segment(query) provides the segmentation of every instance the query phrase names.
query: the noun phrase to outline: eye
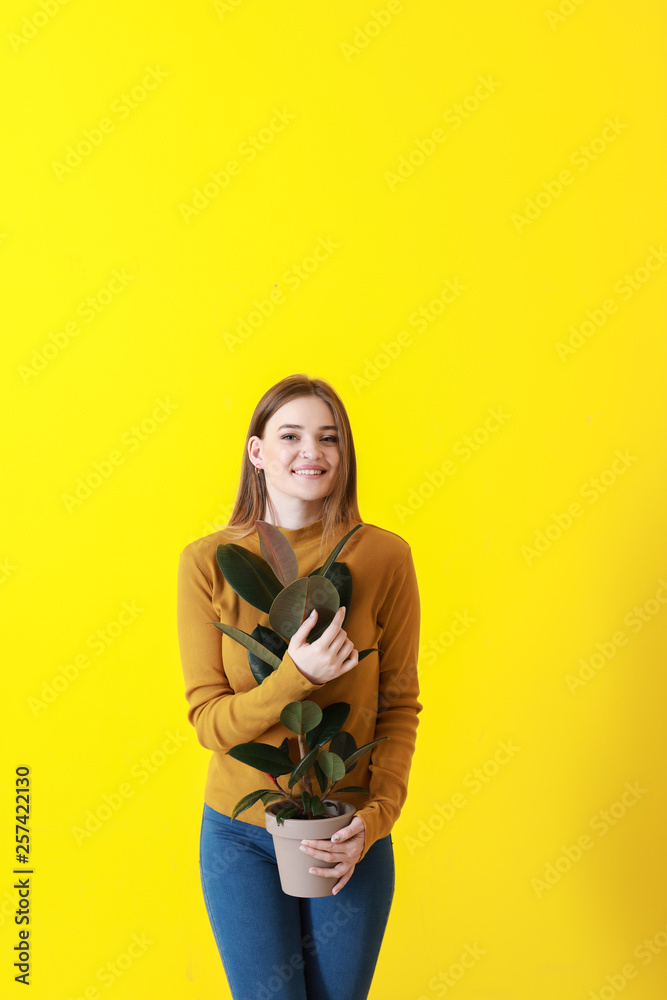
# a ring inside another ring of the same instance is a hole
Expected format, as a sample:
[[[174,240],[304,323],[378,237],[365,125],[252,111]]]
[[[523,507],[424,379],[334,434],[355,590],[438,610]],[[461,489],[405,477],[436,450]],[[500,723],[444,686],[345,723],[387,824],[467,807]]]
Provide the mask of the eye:
[[[332,442],[337,444],[338,441],[337,437],[333,435],[327,435],[324,439]],[[282,435],[281,439],[284,439],[296,437],[296,435],[290,433]]]

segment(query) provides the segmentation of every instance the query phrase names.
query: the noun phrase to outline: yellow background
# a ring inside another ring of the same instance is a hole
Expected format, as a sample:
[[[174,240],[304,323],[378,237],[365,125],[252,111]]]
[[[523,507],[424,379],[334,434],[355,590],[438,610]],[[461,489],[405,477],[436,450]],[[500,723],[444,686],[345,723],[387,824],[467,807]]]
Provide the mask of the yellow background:
[[[214,4],[10,0],[0,15],[4,136],[0,254],[4,288],[2,605],[6,684],[2,718],[4,823],[0,900],[3,995],[24,995],[12,972],[14,768],[32,768],[32,1000],[85,997],[215,999],[229,996],[201,896],[197,857],[207,753],[187,722],[175,625],[176,566],[184,544],[225,524],[234,501],[247,424],[262,392],[294,371],[330,380],[348,407],[358,452],[360,514],[411,542],[422,597],[422,716],[408,799],[394,832],[398,889],[370,995],[377,1000],[479,1000],[663,999],[667,980],[664,819],[667,558],[665,523],[665,7],[656,0],[447,4],[428,0],[327,3],[244,1]],[[104,817],[94,834],[76,837],[91,814]],[[457,981],[466,945],[479,956]],[[71,502],[80,479],[90,494]]]

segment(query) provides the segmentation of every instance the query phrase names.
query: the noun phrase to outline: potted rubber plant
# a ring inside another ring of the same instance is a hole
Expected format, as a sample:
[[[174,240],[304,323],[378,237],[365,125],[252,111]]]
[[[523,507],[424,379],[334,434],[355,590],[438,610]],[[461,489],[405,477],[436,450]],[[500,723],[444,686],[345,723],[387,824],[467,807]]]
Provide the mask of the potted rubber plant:
[[[360,758],[386,736],[358,748],[352,735],[342,729],[351,708],[348,703],[338,702],[322,708],[311,700],[290,702],[281,712],[280,721],[295,737],[287,737],[279,747],[259,742],[242,743],[226,751],[230,756],[259,770],[271,779],[276,790],[261,788],[247,794],[236,803],[231,816],[231,820],[260,800],[264,804],[266,829],[272,833],[282,890],[287,894],[302,897],[317,897],[331,895],[335,881],[309,872],[313,859],[300,850],[301,839],[326,839],[350,822],[356,811],[355,805],[330,798],[334,788],[353,769]],[[336,788],[337,793],[368,793],[367,789],[351,785]],[[298,761],[294,762],[290,753],[292,743],[298,745]],[[334,863],[318,862],[318,867],[332,867]],[[304,786],[299,793],[295,787],[299,782]],[[286,788],[278,781],[282,777]]]
[[[333,881],[307,872],[312,860],[298,849],[301,839],[326,839],[350,822],[356,810],[352,804],[329,799],[332,789],[379,740],[358,748],[353,737],[342,729],[351,707],[341,701],[321,709],[316,703],[306,700],[285,705],[279,721],[297,737],[286,737],[280,747],[257,742],[241,744],[227,751],[231,756],[265,773],[272,781],[276,790],[262,788],[243,797],[234,809],[232,819],[260,800],[265,806],[265,822],[274,839],[281,883],[286,894],[301,896],[330,896]],[[336,545],[324,563],[305,577],[299,577],[296,552],[278,527],[264,520],[255,520],[261,556],[236,542],[217,545],[216,560],[224,579],[243,600],[269,616],[269,627],[258,624],[251,634],[222,622],[209,622],[246,648],[250,669],[258,685],[280,666],[291,637],[315,608],[319,618],[305,640],[311,642],[319,638],[343,603],[348,615],[352,598],[352,578],[346,563],[335,561],[347,541],[362,525],[356,525]],[[382,652],[375,647],[358,652],[359,662],[372,652]],[[338,791],[369,793],[364,789],[347,786]],[[293,761],[289,748],[298,743],[298,759]],[[303,790],[297,794],[294,787],[302,778]],[[287,775],[287,789],[276,780]],[[319,793],[314,790],[313,779],[318,783]]]

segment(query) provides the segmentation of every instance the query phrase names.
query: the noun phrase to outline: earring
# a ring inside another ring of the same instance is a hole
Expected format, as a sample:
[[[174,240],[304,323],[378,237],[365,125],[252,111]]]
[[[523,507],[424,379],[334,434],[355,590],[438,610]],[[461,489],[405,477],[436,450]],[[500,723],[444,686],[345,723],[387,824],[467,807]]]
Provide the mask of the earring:
[[[260,467],[256,465],[255,466],[255,470],[256,474],[259,474],[260,472]]]

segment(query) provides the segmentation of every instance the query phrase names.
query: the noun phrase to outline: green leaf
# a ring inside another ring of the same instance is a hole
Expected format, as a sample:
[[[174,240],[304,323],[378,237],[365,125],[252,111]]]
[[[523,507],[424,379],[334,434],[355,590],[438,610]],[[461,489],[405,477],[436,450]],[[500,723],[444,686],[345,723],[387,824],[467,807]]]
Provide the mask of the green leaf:
[[[305,700],[292,702],[285,706],[280,715],[280,721],[285,727],[302,736],[309,730],[317,726],[322,718],[322,709],[314,702]]]
[[[343,702],[337,702],[326,706],[322,712],[321,719],[316,724],[316,728],[312,728],[305,734],[308,747],[322,746],[337,734],[348,717],[350,710],[350,704]]]
[[[313,795],[311,799],[311,809],[313,816],[317,817],[324,816],[325,812],[324,809],[323,804],[319,796]]]
[[[250,635],[235,627],[219,622],[212,621],[207,623],[212,624],[221,631],[243,645],[269,664],[273,669],[277,669],[280,665],[282,661],[273,653],[258,642]]]
[[[239,596],[262,612],[268,613],[273,601],[283,587],[271,568],[263,558],[245,547],[236,543],[219,544],[216,551],[217,563],[226,581]]]
[[[251,742],[240,744],[227,751],[228,755],[263,772],[276,777],[291,772],[293,767],[292,762],[288,755],[275,746],[263,743]]]
[[[332,739],[329,745],[329,751],[335,753],[344,760],[349,757],[357,750],[356,742],[353,736],[349,733],[345,731],[341,731]]]
[[[261,799],[262,803],[266,805],[270,803],[279,799],[285,799],[284,793],[279,791],[265,791],[265,792]]]
[[[329,784],[327,779],[322,770],[317,760],[313,761],[313,769],[321,791],[323,794],[325,792]]]
[[[298,578],[298,566],[297,557],[292,546],[286,536],[280,531],[279,527],[264,520],[254,520],[258,535],[261,553],[279,581],[284,587]]]
[[[310,769],[316,759],[320,749],[316,747],[315,748],[305,755],[305,756],[296,766],[288,778],[288,787],[291,789],[296,782]]]
[[[328,624],[334,616],[339,606],[338,592],[330,581],[319,576],[298,579],[288,585],[277,594],[269,610],[269,625],[288,642],[315,607],[318,612],[318,624],[326,620]]]
[[[304,810],[307,814],[310,811],[311,805],[310,806],[311,801],[311,797],[309,793],[304,790],[301,795]]]
[[[330,566],[327,576],[337,590],[339,597],[339,608],[342,604],[346,609],[341,625],[344,629],[352,604],[352,580],[349,568],[345,563],[335,562]],[[306,641],[310,643],[316,640],[329,625],[330,619],[321,620],[318,614],[318,621],[308,634]],[[320,567],[308,575],[312,576],[320,576],[322,567]]]
[[[337,793],[347,792],[354,793],[361,793],[370,794],[368,790],[360,787],[354,786],[346,786],[342,788],[336,788]]]
[[[249,808],[257,802],[261,800],[266,806],[267,802],[267,797],[280,799],[284,799],[284,794],[279,792],[272,792],[265,789],[259,789],[247,794],[240,799],[235,806],[230,817],[232,821],[242,812]]]
[[[284,820],[290,818],[301,811],[295,807],[290,805],[280,810],[276,815],[276,821],[278,825],[282,824]]]
[[[374,746],[388,737],[383,737],[373,741],[363,746],[354,752],[351,756],[344,760],[346,771],[347,774],[354,767],[361,756],[362,756]]]
[[[281,662],[288,647],[287,643],[273,630],[265,626],[258,624],[252,631],[251,636],[265,648],[275,655]],[[248,649],[247,654],[251,671],[258,684],[262,683],[265,678],[277,668]]]
[[[326,576],[330,565],[332,564],[342,549],[346,542],[351,536],[353,534],[363,526],[362,524],[357,525],[341,539],[327,559],[322,569],[321,576]]]
[[[327,751],[322,751],[319,756],[318,761],[323,772],[329,780],[335,782],[343,778],[346,772],[343,760],[337,754]]]

